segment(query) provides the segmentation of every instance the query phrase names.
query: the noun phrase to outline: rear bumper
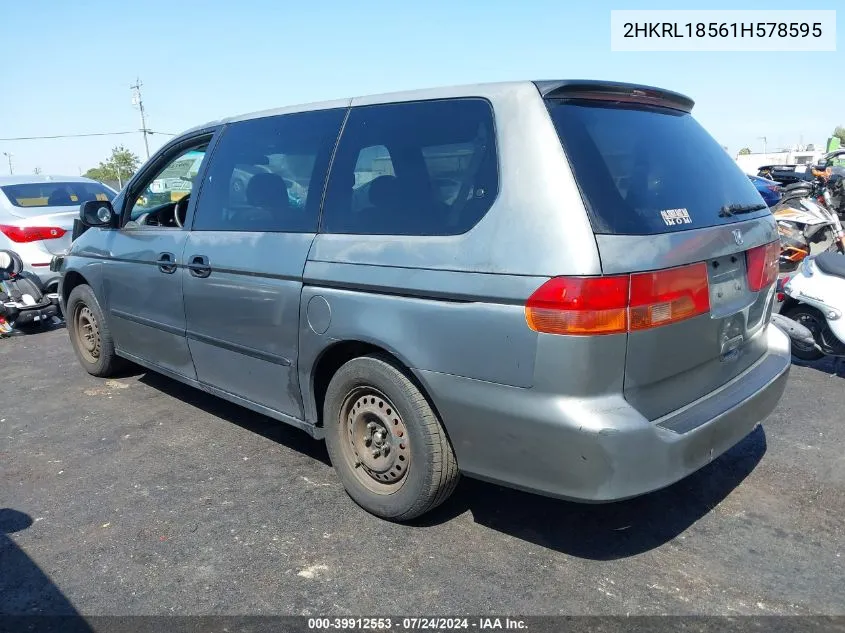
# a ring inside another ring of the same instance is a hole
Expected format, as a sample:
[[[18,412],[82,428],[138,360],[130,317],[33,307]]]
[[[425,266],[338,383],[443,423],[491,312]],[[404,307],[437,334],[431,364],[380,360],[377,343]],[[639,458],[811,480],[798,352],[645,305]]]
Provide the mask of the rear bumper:
[[[774,326],[766,329],[768,352],[740,376],[709,395],[656,421],[648,421],[619,394],[590,398],[562,396],[425,371],[416,372],[434,400],[452,441],[461,470],[469,475],[510,486],[557,497],[590,502],[606,502],[632,497],[668,486],[703,467],[747,436],[776,406],[784,390],[790,367],[790,346],[788,338]]]

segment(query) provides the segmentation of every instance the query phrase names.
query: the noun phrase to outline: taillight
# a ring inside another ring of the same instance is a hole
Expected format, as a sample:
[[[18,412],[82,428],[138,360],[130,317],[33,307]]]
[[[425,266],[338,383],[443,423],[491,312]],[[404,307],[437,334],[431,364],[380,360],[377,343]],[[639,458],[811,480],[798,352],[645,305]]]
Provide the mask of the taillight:
[[[0,225],[0,231],[15,243],[24,243],[42,240],[58,239],[65,235],[66,230],[58,227],[34,227],[26,226],[22,227],[7,225]]]
[[[639,273],[631,275],[630,306],[630,330],[646,329],[671,323],[709,312],[710,304],[708,276],[706,264],[702,262],[693,265],[647,273]]]
[[[749,288],[752,292],[757,292],[775,282],[778,275],[780,248],[780,241],[776,241],[746,251],[747,272]]]
[[[785,301],[786,297],[784,290],[786,285],[789,281],[791,277],[787,275],[777,280],[776,288],[777,296],[777,301],[781,302]]]
[[[676,322],[708,312],[710,308],[709,289],[706,265],[702,263],[660,271],[608,277],[556,277],[543,284],[528,300],[525,307],[526,321],[531,329],[540,332],[556,334],[583,335],[613,334],[656,327]]]
[[[627,311],[629,288],[629,276],[608,277],[560,277],[552,278],[537,289],[526,302],[525,309],[526,320],[530,328],[535,331],[556,334],[607,334],[627,332]]]

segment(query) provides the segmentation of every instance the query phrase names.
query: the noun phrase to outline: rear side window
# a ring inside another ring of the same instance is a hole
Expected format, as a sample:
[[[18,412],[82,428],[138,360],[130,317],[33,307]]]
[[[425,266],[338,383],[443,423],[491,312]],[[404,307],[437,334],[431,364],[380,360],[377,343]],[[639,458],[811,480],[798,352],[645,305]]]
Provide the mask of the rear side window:
[[[449,100],[403,103],[353,108],[346,123],[332,168],[323,213],[322,231],[330,233],[400,235],[454,235],[464,233],[474,226],[489,210],[498,193],[498,172],[492,108],[486,100],[470,98]]]
[[[647,235],[708,227],[765,216],[770,212],[754,186],[726,152],[689,114],[671,109],[580,101],[548,101],[549,111],[580,188],[594,231],[601,234]]]
[[[338,137],[345,109],[334,109],[276,116],[234,123],[227,128],[214,151],[200,195],[192,230],[296,232],[316,232],[320,204],[331,154]]]
[[[98,183],[88,182],[47,182],[7,185],[0,188],[13,205],[17,207],[53,207],[77,205],[90,200],[110,201],[116,196],[115,192]]]

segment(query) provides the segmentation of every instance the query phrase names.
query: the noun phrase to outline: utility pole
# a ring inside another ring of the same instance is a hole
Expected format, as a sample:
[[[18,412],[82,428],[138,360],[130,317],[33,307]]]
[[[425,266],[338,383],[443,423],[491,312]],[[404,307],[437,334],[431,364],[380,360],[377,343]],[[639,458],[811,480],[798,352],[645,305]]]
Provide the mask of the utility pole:
[[[763,136],[762,137],[758,137],[758,139],[762,140],[763,144],[763,153],[766,154],[767,152],[767,137]]]
[[[142,84],[139,78],[136,78],[136,83],[129,88],[133,91],[132,103],[139,108],[142,128],[140,130],[144,139],[147,160],[150,158],[150,154],[148,142],[148,135],[150,132],[147,128],[145,118],[145,113],[141,93]]]
[[[10,175],[13,175],[12,157],[13,155],[12,153],[4,152],[3,151],[3,155],[6,156],[8,160],[9,170]]]

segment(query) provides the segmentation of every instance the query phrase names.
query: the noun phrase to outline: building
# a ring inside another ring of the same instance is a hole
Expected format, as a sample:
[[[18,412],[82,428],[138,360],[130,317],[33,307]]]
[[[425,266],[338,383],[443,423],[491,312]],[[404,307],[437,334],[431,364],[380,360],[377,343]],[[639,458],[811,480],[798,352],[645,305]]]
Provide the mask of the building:
[[[815,164],[824,154],[823,148],[810,144],[803,146],[796,146],[792,148],[775,152],[740,154],[736,155],[736,161],[745,173],[756,175],[761,166],[770,165],[799,164]]]

